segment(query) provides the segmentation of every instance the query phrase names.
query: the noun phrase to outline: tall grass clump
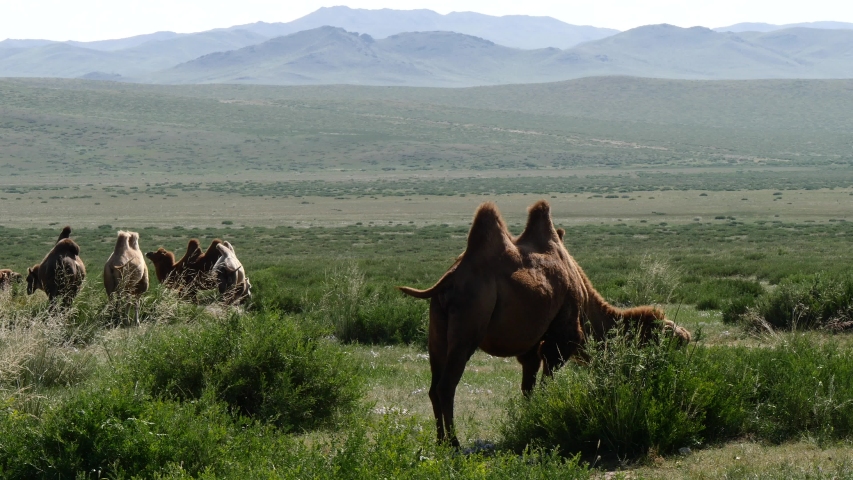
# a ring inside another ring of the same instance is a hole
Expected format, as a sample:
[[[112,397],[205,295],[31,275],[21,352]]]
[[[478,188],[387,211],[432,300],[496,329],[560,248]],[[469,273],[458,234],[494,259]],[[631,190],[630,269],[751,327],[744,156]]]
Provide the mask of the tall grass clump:
[[[853,328],[853,276],[834,276],[823,274],[805,276],[792,278],[781,283],[774,290],[763,295],[756,300],[753,308],[755,313],[775,329],[794,330],[823,329],[838,331]]]
[[[665,258],[651,255],[644,255],[640,262],[639,268],[628,276],[619,300],[630,305],[644,305],[656,303],[667,303],[672,300],[681,282],[681,272]]]
[[[0,293],[0,402],[6,402],[8,407],[27,414],[36,414],[42,409],[45,393],[50,390],[76,385],[90,376],[95,366],[95,360],[91,352],[76,349],[75,335],[70,335],[67,326],[67,315],[63,312],[41,308],[32,297],[22,297],[7,291]]]
[[[424,346],[426,339],[427,306],[425,302],[407,298],[391,288],[378,289],[366,283],[364,275],[356,265],[352,264],[347,267],[333,270],[327,274],[323,285],[324,293],[314,312],[321,323],[329,325],[337,338],[345,342],[356,342],[372,344],[415,343]]]
[[[639,348],[617,336],[608,340],[603,347],[590,349],[589,365],[569,365],[527,399],[511,402],[502,430],[509,447],[519,450],[529,445],[559,449],[565,453],[616,453],[621,455],[664,454],[682,447],[723,441],[742,436],[778,443],[807,436],[825,440],[853,439],[853,354],[834,343],[803,336],[779,339],[775,345],[760,348],[695,346],[686,350],[674,349],[665,344]]]
[[[162,329],[154,328],[140,338],[116,367],[127,381],[137,383],[154,397],[184,401],[194,401],[207,396],[226,403],[233,413],[273,424],[284,430],[303,430],[319,426],[333,419],[336,415],[353,411],[361,394],[360,377],[351,362],[347,362],[344,353],[308,327],[303,327],[292,317],[270,314],[241,315],[233,314],[223,320],[210,320]]]

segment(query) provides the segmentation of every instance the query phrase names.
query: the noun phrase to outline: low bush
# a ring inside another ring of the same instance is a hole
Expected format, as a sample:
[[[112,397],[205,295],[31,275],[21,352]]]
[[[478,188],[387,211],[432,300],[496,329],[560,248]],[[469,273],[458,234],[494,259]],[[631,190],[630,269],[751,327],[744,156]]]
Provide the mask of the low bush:
[[[0,448],[0,475],[4,478],[73,478],[81,475],[94,478],[109,477],[126,477],[131,474],[149,478],[169,463],[180,464],[187,472],[196,473],[217,460],[221,446],[240,430],[230,419],[222,406],[207,402],[192,404],[155,400],[135,390],[133,384],[106,383],[74,390],[58,404],[48,409],[39,417],[20,414],[14,411],[0,411],[0,426],[4,433]]]
[[[304,442],[268,426],[232,419],[221,404],[206,399],[192,404],[153,399],[137,392],[130,385],[112,384],[75,391],[66,401],[40,418],[16,415],[0,409],[0,426],[5,434],[0,444],[0,476],[10,479],[55,478],[167,478],[175,479],[262,478],[302,479],[307,478],[361,479],[390,478],[432,479],[437,478],[482,479],[588,479],[592,472],[575,457],[565,458],[551,452],[528,450],[519,455],[504,451],[461,455],[449,447],[436,445],[432,433],[411,420],[390,416],[374,426],[361,424],[348,433],[329,439]]]
[[[755,303],[755,311],[774,328],[789,330],[824,329],[841,330],[853,327],[853,277],[849,276],[840,277],[821,274],[792,278],[779,284],[777,288],[758,299]]]
[[[718,279],[697,279],[697,283],[685,281],[678,290],[677,296],[680,301],[690,304],[695,304],[698,310],[726,310],[734,303],[754,301],[758,297],[764,293],[764,287],[758,282],[753,280],[734,278],[722,278]]]
[[[300,325],[291,317],[268,314],[242,315],[234,314],[225,319],[155,330],[143,337],[119,363],[117,369],[125,380],[135,382],[156,398],[183,400],[196,400],[208,395],[227,404],[234,413],[271,423],[282,429],[301,430],[316,427],[333,418],[335,414],[352,410],[356,405],[361,393],[361,384],[354,366],[346,362],[344,353],[319,336],[319,332]]]
[[[745,435],[772,442],[781,442],[807,435],[826,440],[850,438],[853,433],[853,354],[833,343],[821,343],[808,337],[797,337],[769,348],[720,347],[693,347],[687,350],[676,350],[665,344],[639,348],[618,337],[609,340],[604,347],[592,349],[588,366],[569,365],[528,399],[511,402],[502,430],[509,447],[520,450],[529,445],[559,449],[565,453],[615,452],[621,455],[671,452],[685,446],[721,441]]]

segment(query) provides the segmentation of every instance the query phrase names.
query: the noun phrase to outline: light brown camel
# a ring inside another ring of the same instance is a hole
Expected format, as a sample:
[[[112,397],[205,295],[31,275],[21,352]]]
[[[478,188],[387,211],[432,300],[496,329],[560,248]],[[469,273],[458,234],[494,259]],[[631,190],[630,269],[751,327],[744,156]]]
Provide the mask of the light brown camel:
[[[212,273],[213,267],[221,254],[216,246],[223,242],[215,238],[203,254],[200,249],[200,242],[196,239],[191,239],[188,244],[186,253],[179,261],[175,262],[173,253],[168,251],[161,247],[157,251],[146,253],[146,257],[150,259],[154,265],[158,280],[167,287],[178,290],[182,296],[194,298],[199,290],[205,290],[217,287],[215,277]]]
[[[70,307],[74,297],[78,294],[86,275],[85,266],[79,256],[80,248],[74,241],[69,238],[71,231],[70,227],[65,226],[57,242],[40,263],[28,269],[27,284],[27,293],[32,294],[38,289],[45,291],[49,298],[51,309],[57,305],[57,299],[61,298],[63,308]]]
[[[213,270],[216,275],[218,288],[220,295],[225,304],[239,304],[245,300],[251,298],[251,285],[242,264],[237,257],[234,248],[229,242],[226,241],[216,246],[221,255],[215,264]]]
[[[455,392],[468,360],[478,347],[490,355],[502,357],[515,356],[522,366],[522,391],[526,394],[532,390],[541,364],[545,360],[545,373],[550,374],[584,345],[586,335],[602,336],[606,330],[621,325],[630,326],[646,336],[667,325],[687,341],[690,333],[666,320],[659,309],[648,307],[620,310],[609,306],[593,288],[586,276],[564,247],[560,233],[552,225],[549,203],[540,201],[529,208],[526,228],[517,239],[511,236],[495,204],[488,202],[478,207],[468,237],[466,250],[435,285],[426,290],[398,287],[403,292],[414,297],[431,299],[428,346],[432,378],[429,394],[433,407],[439,441],[449,440],[455,447],[459,445],[454,432],[453,415]],[[585,321],[593,326],[584,329]]]
[[[106,292],[112,298],[116,293],[121,297],[126,293],[134,296],[135,316],[137,324],[139,323],[139,309],[138,296],[148,291],[149,284],[148,268],[138,243],[139,233],[133,232],[119,231],[113,253],[109,257],[104,267],[103,279]]]
[[[13,284],[18,283],[22,281],[22,275],[9,269],[0,269],[0,291],[6,290],[12,287]]]

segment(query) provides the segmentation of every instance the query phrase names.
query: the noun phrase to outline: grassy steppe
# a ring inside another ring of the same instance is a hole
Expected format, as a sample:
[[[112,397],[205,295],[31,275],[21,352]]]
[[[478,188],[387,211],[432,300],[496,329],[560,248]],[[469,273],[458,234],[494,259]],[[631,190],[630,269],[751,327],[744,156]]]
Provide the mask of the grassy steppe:
[[[584,478],[622,469],[632,478],[849,478],[851,462],[849,346],[845,324],[852,316],[851,244],[850,85],[847,81],[688,82],[608,78],[555,84],[458,90],[338,87],[165,87],[32,79],[0,81],[0,267],[22,271],[41,259],[64,224],[71,224],[89,272],[86,287],[68,316],[49,313],[42,293],[26,298],[21,287],[0,296],[0,476],[13,477],[332,477]],[[659,303],[698,340],[688,351],[607,347],[593,366],[570,365],[528,404],[519,394],[520,371],[515,361],[474,354],[457,393],[458,422],[464,446],[480,452],[465,456],[434,445],[425,339],[426,303],[400,296],[393,285],[430,286],[462,251],[472,212],[481,201],[496,200],[514,233],[520,232],[527,206],[541,197],[551,201],[555,223],[567,229],[566,245],[608,300],[621,305]],[[100,272],[120,228],[140,231],[142,250],[183,250],[189,237],[231,240],[254,284],[254,302],[244,311],[222,309],[209,294],[201,306],[189,305],[156,286],[145,297],[139,326],[103,294]],[[612,411],[641,412],[629,419],[607,414]]]

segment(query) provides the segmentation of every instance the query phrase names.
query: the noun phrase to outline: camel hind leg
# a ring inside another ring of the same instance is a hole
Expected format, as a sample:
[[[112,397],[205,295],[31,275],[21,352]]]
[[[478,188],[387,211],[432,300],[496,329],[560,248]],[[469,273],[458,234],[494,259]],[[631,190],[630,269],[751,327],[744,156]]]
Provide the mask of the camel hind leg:
[[[485,337],[495,304],[496,294],[493,288],[483,288],[479,291],[469,292],[474,300],[466,299],[462,305],[454,305],[449,308],[449,314],[441,316],[446,322],[444,339],[446,350],[440,376],[433,379],[433,387],[440,412],[440,419],[443,423],[444,440],[449,441],[452,446],[459,447],[459,442],[455,434],[454,419],[454,406],[456,390],[468,361]],[[433,312],[431,308],[431,322]]]
[[[445,368],[447,353],[447,321],[445,313],[441,307],[437,298],[433,298],[430,302],[430,314],[428,338],[428,349],[431,374],[431,383],[429,391],[429,396],[433,409],[434,416],[436,421],[437,439],[440,442],[444,441],[446,436],[441,405],[441,399],[438,393],[438,386]]]

